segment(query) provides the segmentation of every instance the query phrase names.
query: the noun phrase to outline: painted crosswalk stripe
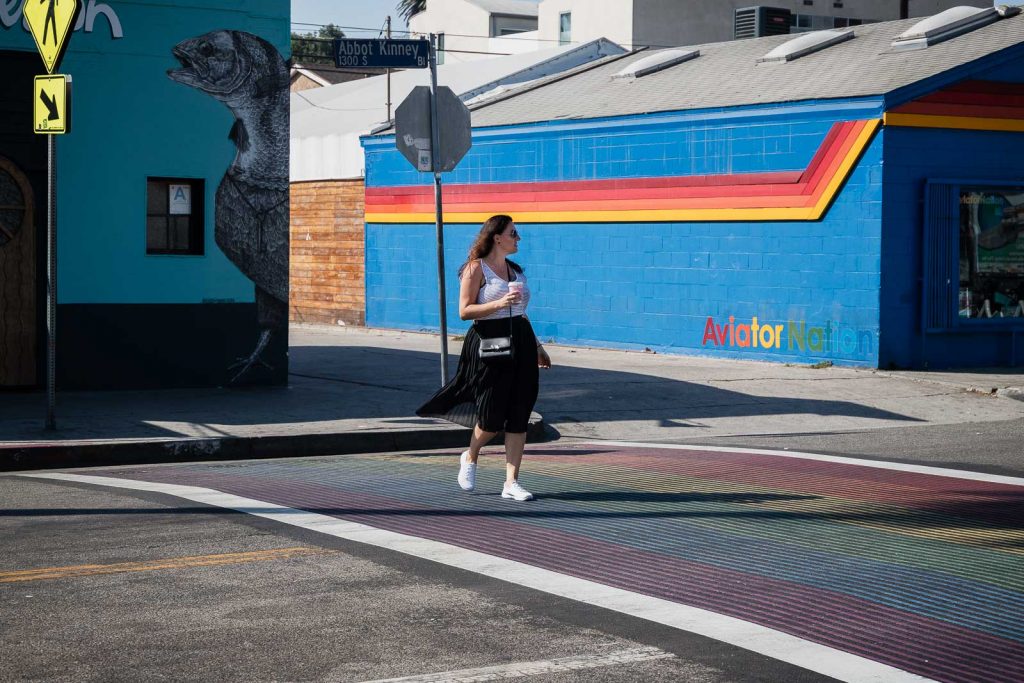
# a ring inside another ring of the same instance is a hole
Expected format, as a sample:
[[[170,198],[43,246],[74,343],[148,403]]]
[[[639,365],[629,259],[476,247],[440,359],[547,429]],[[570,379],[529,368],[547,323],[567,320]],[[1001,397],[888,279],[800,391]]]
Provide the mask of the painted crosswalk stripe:
[[[722,446],[698,446],[651,442],[609,441],[579,443],[580,446],[603,446],[624,448],[654,449],[741,454],[749,454],[801,459],[871,468],[936,476],[1017,486],[1024,486],[1024,478],[963,470],[872,459],[825,455],[808,452]]]
[[[516,561],[436,541],[385,530],[346,520],[200,487],[65,473],[35,473],[18,476],[82,483],[124,489],[161,493],[203,504],[236,511],[352,541],[390,550],[635,617],[704,636],[843,681],[863,683],[918,683],[931,680],[882,663],[737,618],[564,574]]]
[[[519,678],[531,676],[632,664],[664,659],[674,658],[674,655],[653,647],[641,647],[620,650],[600,655],[585,655],[553,659],[544,661],[522,662],[471,669],[376,680],[367,683],[470,683]]]

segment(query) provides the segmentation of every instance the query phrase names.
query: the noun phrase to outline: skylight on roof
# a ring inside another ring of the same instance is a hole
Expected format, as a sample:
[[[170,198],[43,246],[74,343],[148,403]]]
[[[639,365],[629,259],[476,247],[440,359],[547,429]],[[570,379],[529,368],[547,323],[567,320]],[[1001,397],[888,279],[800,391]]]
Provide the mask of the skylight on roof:
[[[757,60],[758,63],[767,62],[788,62],[854,38],[854,31],[849,30],[825,30],[805,33],[778,46]]]
[[[667,49],[634,61],[612,76],[613,79],[626,79],[631,80],[645,76],[695,58],[700,55],[699,50],[673,49]]]
[[[1022,11],[1020,7],[1002,5],[997,7],[981,8],[962,6],[954,7],[920,21],[894,39],[891,44],[892,48],[897,51],[921,49],[959,36],[995,22],[1002,18],[1014,16]]]

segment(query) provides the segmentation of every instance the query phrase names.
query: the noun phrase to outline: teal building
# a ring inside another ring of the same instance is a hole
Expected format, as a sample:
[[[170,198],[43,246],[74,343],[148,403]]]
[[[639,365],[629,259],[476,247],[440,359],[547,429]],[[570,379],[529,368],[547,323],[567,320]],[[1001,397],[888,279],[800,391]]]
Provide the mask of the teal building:
[[[278,315],[287,308],[287,181],[289,4],[282,0],[211,0],[205,3],[79,0],[79,11],[59,73],[72,76],[71,133],[56,138],[57,274],[57,388],[136,388],[285,382],[287,374],[287,328]],[[47,72],[17,3],[0,3],[0,226],[0,388],[40,386],[45,380],[47,139],[33,132],[33,77]]]

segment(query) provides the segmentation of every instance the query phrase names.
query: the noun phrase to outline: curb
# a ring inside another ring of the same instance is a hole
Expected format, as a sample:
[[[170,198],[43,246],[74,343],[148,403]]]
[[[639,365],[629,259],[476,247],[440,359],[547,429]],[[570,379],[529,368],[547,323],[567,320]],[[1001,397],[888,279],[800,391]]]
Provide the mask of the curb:
[[[135,441],[101,441],[29,444],[0,444],[0,472],[66,468],[178,463],[200,461],[217,461],[356,454],[455,448],[462,448],[468,445],[472,430],[460,427],[447,429],[370,431],[354,433],[308,434],[279,436],[168,439]],[[535,413],[528,426],[527,440],[534,443],[548,440],[549,435],[542,417]]]
[[[1024,401],[1024,387],[1008,387],[997,390],[996,395],[998,396],[1017,400]]]

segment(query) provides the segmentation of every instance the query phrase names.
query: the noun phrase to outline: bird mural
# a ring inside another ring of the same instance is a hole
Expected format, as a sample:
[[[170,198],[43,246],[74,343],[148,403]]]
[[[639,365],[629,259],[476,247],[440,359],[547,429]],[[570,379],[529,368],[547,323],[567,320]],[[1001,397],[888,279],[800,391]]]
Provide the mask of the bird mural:
[[[233,264],[255,284],[256,309],[260,335],[251,354],[228,368],[232,385],[252,377],[256,368],[274,369],[264,357],[274,335],[287,335],[288,312],[289,214],[288,156],[289,68],[274,45],[257,36],[240,31],[219,30],[180,42],[171,51],[182,67],[166,72],[171,80],[193,88],[223,103],[236,118],[229,135],[238,152],[217,187],[215,203],[215,242]]]

